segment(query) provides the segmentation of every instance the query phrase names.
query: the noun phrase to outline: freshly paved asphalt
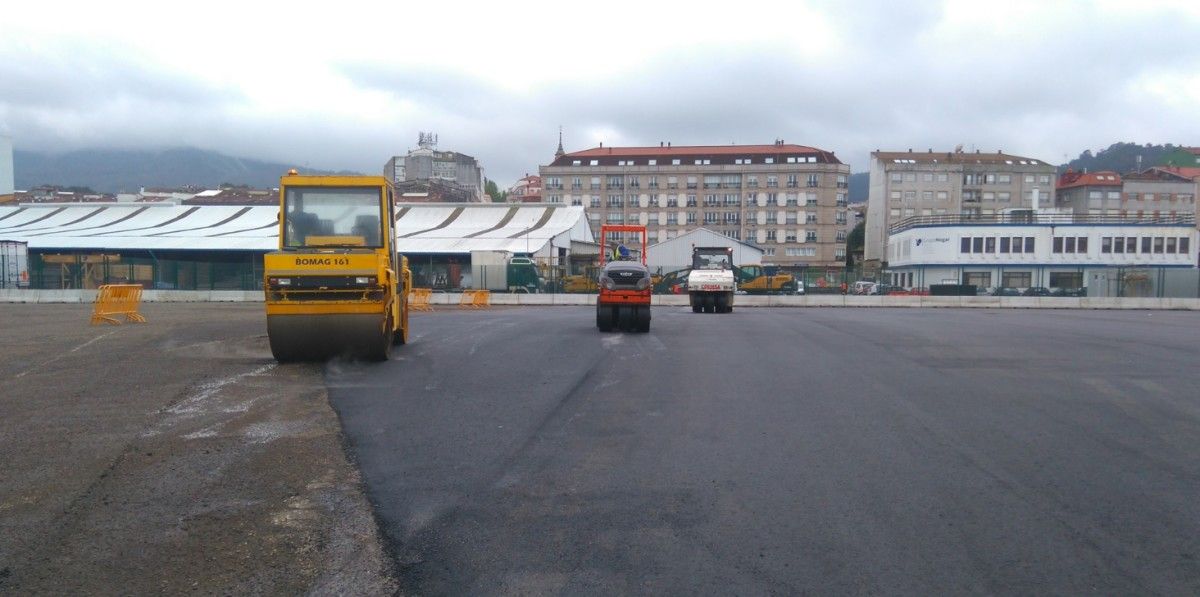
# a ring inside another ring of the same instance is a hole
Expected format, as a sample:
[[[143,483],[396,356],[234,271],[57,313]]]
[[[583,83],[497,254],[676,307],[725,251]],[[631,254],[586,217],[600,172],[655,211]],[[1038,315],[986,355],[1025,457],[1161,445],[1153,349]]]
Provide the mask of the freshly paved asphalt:
[[[427,314],[413,318],[415,338],[384,365],[330,364],[325,381],[392,548],[405,590],[424,594],[538,594],[1003,593],[1198,594],[1200,582],[1200,314],[1183,312],[883,309],[741,309],[727,315],[692,314],[687,308],[656,308],[650,334],[598,333],[592,309],[560,307]]]

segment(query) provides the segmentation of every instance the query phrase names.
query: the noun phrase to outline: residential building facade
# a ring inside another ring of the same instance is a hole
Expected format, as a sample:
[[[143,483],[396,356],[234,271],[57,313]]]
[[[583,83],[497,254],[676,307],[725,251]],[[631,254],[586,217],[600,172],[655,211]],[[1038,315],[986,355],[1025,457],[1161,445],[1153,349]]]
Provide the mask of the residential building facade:
[[[1104,214],[1119,215],[1120,207],[1123,200],[1122,193],[1122,177],[1113,171],[1101,171],[1092,173],[1078,172],[1069,169],[1058,178],[1056,185],[1055,203],[1056,207],[1069,209],[1078,214]]]
[[[526,176],[518,180],[508,191],[507,198],[508,202],[533,203],[539,203],[543,201],[542,184],[542,180],[540,176],[526,174]]]
[[[1196,214],[1196,200],[1200,178],[1200,168],[1152,168],[1141,172],[1124,175],[1120,202],[1115,204],[1109,202],[1103,206],[1105,214],[1141,219],[1150,219],[1179,215]],[[1088,213],[1096,213],[1090,205]]]
[[[865,259],[869,261],[886,261],[888,229],[903,219],[916,216],[986,216],[1013,207],[1048,207],[1054,205],[1056,167],[1040,160],[997,152],[915,152],[911,150],[904,152],[876,151],[871,154],[867,223],[865,229]]]
[[[844,267],[849,166],[841,162],[832,152],[778,141],[769,145],[695,146],[598,147],[571,153],[559,152],[551,164],[540,167],[545,202],[585,206],[594,233],[598,235],[602,223],[647,225],[650,243],[664,242],[700,227],[762,247],[764,264],[801,267]]]

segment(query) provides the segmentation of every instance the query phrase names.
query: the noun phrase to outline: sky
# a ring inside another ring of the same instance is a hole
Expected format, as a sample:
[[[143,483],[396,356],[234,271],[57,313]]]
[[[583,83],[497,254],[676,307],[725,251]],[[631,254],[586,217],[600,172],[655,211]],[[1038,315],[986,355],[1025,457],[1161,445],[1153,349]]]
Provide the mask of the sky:
[[[50,153],[86,148],[145,149],[193,146],[232,155],[322,168],[380,172],[388,159],[415,147],[419,131],[437,132],[440,148],[474,155],[502,188],[552,160],[561,125],[567,152],[605,145],[796,143],[833,151],[855,171],[866,171],[872,150],[977,149],[1018,154],[1058,163],[1115,142],[1200,144],[1200,1],[1021,0],[749,2],[467,2],[378,3],[134,2],[45,2],[7,5],[0,20],[0,133],[10,135],[16,148]]]

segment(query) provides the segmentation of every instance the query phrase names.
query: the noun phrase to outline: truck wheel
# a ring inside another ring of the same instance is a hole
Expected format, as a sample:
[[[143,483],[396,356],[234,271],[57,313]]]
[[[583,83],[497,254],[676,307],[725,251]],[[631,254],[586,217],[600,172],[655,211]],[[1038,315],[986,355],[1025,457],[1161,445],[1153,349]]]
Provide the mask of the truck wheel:
[[[704,311],[707,313],[714,313],[716,309],[716,297],[710,294],[704,296]]]
[[[715,305],[717,313],[725,313],[728,306],[728,297],[724,294],[719,294],[714,297]]]
[[[620,306],[618,312],[618,328],[622,331],[632,331],[634,328],[634,307],[630,306]]]
[[[648,305],[637,307],[637,331],[641,333],[649,333],[651,316],[651,307]]]
[[[597,326],[600,332],[610,332],[613,327],[613,308],[603,304],[597,303]]]
[[[726,307],[726,313],[730,313],[733,311],[735,298],[735,294],[731,292],[726,295],[727,302]]]
[[[702,301],[700,297],[692,297],[692,303],[691,307],[693,313],[701,313],[703,309]]]

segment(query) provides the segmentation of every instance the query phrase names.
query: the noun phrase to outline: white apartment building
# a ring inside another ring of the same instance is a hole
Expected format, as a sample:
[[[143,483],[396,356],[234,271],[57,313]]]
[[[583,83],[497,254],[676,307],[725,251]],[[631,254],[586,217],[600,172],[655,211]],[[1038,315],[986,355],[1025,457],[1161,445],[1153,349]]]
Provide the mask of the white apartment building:
[[[904,152],[876,151],[871,154],[867,223],[865,229],[865,260],[885,261],[889,228],[903,219],[918,216],[989,216],[1006,209],[1023,207],[1032,208],[1053,206],[1057,173],[1054,166],[1040,160],[997,152],[915,152],[911,150]]]
[[[844,267],[847,226],[847,191],[850,168],[829,151],[778,141],[772,145],[600,147],[569,153],[559,150],[553,163],[540,167],[545,202],[585,206],[594,234],[599,235],[602,223],[647,225],[650,243],[664,242],[700,227],[761,247],[763,264],[833,268]]]

